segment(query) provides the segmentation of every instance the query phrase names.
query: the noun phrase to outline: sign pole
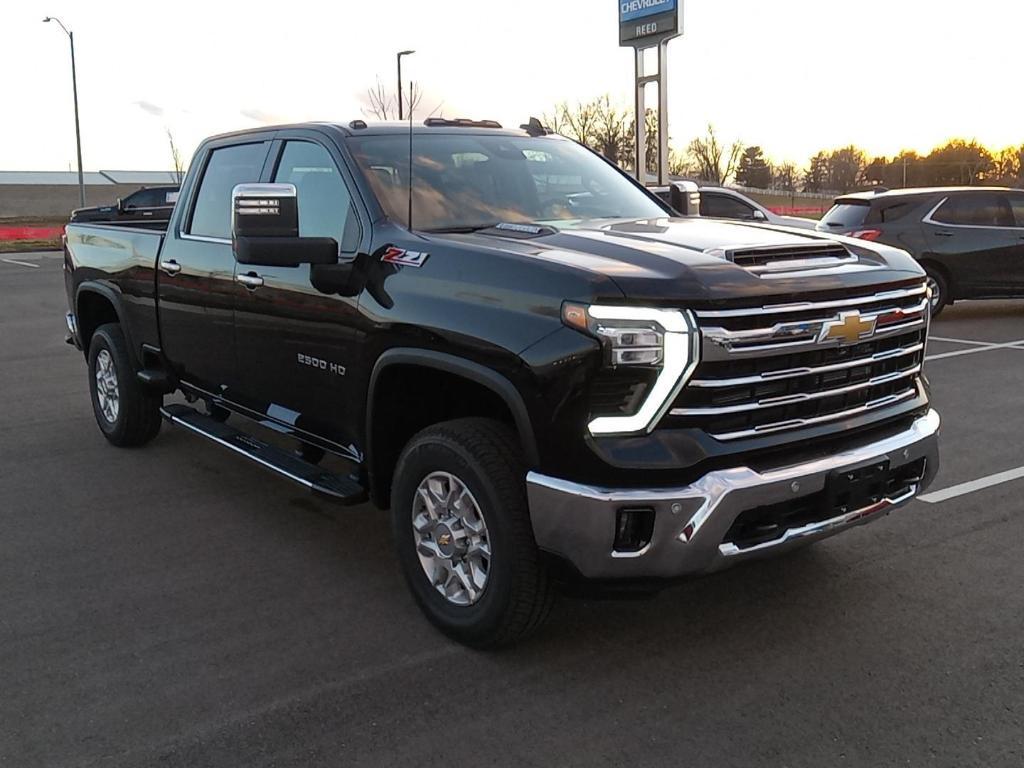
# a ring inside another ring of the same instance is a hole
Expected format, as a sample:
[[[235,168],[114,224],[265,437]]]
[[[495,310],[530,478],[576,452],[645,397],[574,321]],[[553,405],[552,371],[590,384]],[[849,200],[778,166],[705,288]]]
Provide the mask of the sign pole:
[[[647,159],[646,154],[646,108],[645,95],[646,85],[644,48],[635,48],[635,71],[636,75],[635,106],[635,175],[639,183],[646,186]]]
[[[669,145],[668,122],[668,88],[667,84],[668,70],[668,58],[667,54],[668,40],[663,40],[658,47],[658,73],[659,77],[658,86],[659,97],[658,122],[659,139],[658,176],[658,185],[663,186],[669,185]]]
[[[669,41],[682,34],[681,14],[683,0],[616,0],[619,4],[619,18],[620,46],[635,48],[635,175],[640,184],[647,184],[646,85],[656,83],[658,87],[657,129],[658,165],[658,184],[664,186],[669,184],[668,101],[667,77],[668,65],[667,45]],[[657,48],[657,75],[646,74],[645,50]]]

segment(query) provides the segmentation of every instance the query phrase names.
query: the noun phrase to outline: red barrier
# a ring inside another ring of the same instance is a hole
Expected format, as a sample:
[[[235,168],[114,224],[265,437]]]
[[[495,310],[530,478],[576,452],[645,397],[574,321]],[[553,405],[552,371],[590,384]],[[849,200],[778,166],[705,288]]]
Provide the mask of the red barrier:
[[[769,210],[778,215],[793,215],[798,216],[808,214],[819,215],[824,213],[828,209],[823,207],[796,207],[774,206],[770,206]]]
[[[55,240],[60,238],[64,231],[63,227],[36,227],[14,226],[0,226],[0,241],[29,240]]]

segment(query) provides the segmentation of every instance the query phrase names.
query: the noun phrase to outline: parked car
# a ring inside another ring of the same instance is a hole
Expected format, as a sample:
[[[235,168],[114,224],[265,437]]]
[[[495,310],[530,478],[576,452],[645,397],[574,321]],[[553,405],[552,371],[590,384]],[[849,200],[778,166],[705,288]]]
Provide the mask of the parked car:
[[[69,220],[73,223],[96,222],[105,222],[138,226],[149,226],[153,221],[163,226],[168,221],[179,193],[179,185],[144,187],[124,198],[119,198],[114,205],[74,209]]]
[[[85,352],[92,407],[101,433],[115,446],[138,446],[153,440],[165,419],[340,504],[372,501],[390,514],[399,564],[418,604],[433,623],[462,642],[481,647],[512,642],[537,626],[551,609],[554,584],[569,580],[633,590],[787,551],[879,518],[924,491],[938,471],[938,418],[922,373],[928,310],[924,272],[905,252],[880,244],[702,218],[679,218],[617,167],[569,139],[481,123],[430,119],[425,126],[312,123],[224,134],[201,144],[165,232],[78,222],[68,226],[64,261],[69,341]],[[190,404],[163,402],[174,391],[183,391]]]
[[[865,192],[840,196],[818,225],[818,230],[888,244],[908,251],[925,268],[932,293],[931,303],[933,315],[937,315],[945,306],[961,299],[1024,298],[1024,191],[1005,188],[952,187],[905,189],[877,193]]]
[[[756,201],[737,191],[723,187],[701,186],[699,190],[701,196],[700,215],[705,217],[737,220],[803,229],[815,230],[817,222],[811,219],[778,215]],[[671,204],[669,187],[655,187],[650,190],[664,202]]]

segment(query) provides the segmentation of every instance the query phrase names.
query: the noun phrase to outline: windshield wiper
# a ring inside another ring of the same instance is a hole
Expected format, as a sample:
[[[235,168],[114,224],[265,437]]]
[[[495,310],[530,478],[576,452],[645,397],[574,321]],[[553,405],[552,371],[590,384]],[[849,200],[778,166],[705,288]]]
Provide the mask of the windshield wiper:
[[[498,222],[486,224],[444,227],[425,229],[420,231],[432,234],[467,234],[495,228],[498,224]]]
[[[525,222],[497,222],[493,223],[470,226],[458,226],[427,229],[422,231],[432,234],[465,234],[476,233],[491,230],[495,230],[505,236],[533,237],[554,234],[558,230],[548,225]]]

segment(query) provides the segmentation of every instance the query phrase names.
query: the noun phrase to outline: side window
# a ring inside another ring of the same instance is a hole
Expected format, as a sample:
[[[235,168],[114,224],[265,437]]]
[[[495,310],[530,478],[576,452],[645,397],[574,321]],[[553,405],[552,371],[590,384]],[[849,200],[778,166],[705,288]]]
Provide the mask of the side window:
[[[936,222],[965,226],[996,227],[1014,227],[1014,215],[1007,197],[999,194],[985,193],[983,194],[963,194],[950,197],[932,217]]]
[[[266,152],[266,145],[261,143],[231,146],[213,150],[200,183],[189,230],[192,235],[230,239],[231,227],[231,192],[235,185],[259,181]]]
[[[749,220],[753,218],[753,209],[745,204],[728,196],[713,193],[701,195],[701,215],[714,218],[743,219]]]
[[[352,206],[350,193],[331,156],[325,148],[318,144],[304,141],[287,141],[273,180],[278,183],[290,183],[296,186],[299,215],[299,235],[303,237],[332,237],[339,243],[343,252],[352,252],[358,249],[360,235],[358,221]]]
[[[1024,194],[1018,194],[1009,195],[1010,204],[1013,210],[1015,221],[1015,226],[1019,228],[1024,228]]]

